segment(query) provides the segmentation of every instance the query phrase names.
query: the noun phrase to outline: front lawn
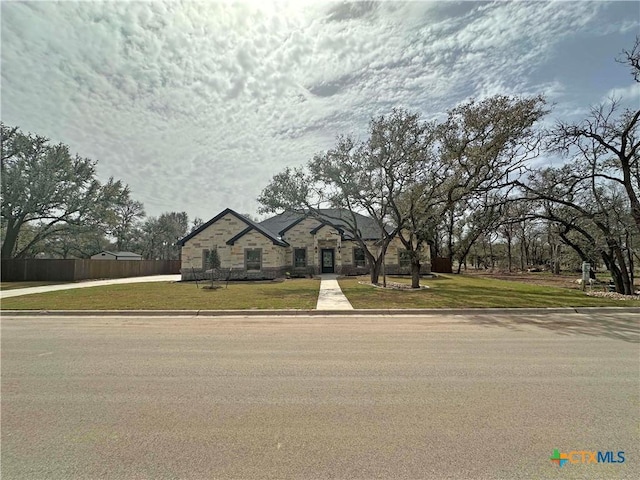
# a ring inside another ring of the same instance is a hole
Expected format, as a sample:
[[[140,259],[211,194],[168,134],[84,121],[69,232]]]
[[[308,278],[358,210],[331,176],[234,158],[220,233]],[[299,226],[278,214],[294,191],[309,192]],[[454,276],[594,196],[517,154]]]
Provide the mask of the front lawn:
[[[454,308],[503,307],[507,308],[520,307],[573,307],[596,306],[640,306],[640,301],[621,301],[602,298],[588,297],[581,290],[541,286],[509,281],[449,274],[432,279],[427,278],[421,279],[421,284],[431,288],[423,290],[398,290],[378,288],[358,282],[369,282],[369,277],[343,278],[338,281],[343,291],[355,309],[400,308]],[[410,279],[392,277],[387,280],[400,283],[409,283]]]
[[[198,289],[195,283],[156,282],[124,284],[83,288],[14,297],[2,300],[1,309],[6,310],[223,310],[246,309],[314,309],[317,302],[320,281],[313,279],[293,279],[280,282],[244,282],[232,283],[227,287],[214,290],[203,289],[203,282]]]

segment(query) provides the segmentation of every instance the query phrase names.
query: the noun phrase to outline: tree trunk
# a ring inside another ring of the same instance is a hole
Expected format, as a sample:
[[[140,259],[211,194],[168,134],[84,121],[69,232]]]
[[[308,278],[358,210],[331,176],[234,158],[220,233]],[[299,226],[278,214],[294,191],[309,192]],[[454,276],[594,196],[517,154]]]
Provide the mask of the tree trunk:
[[[411,276],[412,280],[411,287],[415,289],[420,288],[420,271],[421,267],[420,260],[418,256],[418,252],[415,252],[415,255],[412,255],[411,262]]]
[[[560,244],[556,244],[555,246],[554,244],[554,253],[553,274],[555,275],[559,275],[561,270],[560,257],[561,246]]]
[[[437,244],[435,240],[434,242],[433,242],[429,244],[430,252],[430,258],[434,259],[438,257],[439,257],[439,249]]]
[[[448,256],[449,260],[453,265],[453,259],[454,255],[453,250],[453,240],[454,218],[453,211],[451,211],[448,221],[447,230],[448,239],[447,240]]]
[[[511,272],[512,270],[512,240],[511,235],[507,235],[507,253],[508,267],[508,271]]]
[[[631,212],[637,228],[640,230],[640,202],[634,190],[632,181],[630,165],[631,159],[620,157],[623,173],[623,184],[628,196],[631,206]]]
[[[487,252],[487,243],[485,238],[483,238],[482,245],[482,254],[483,252],[482,260],[483,268],[485,271],[488,267],[487,258],[488,257]]]
[[[631,286],[632,294],[635,293],[635,288],[634,267],[634,261],[632,251],[634,250],[631,248],[632,242],[629,234],[627,231],[626,239],[627,255],[629,271],[630,281]]]
[[[617,292],[626,295],[633,295],[632,289],[631,280],[629,275],[625,257],[618,245],[614,249],[616,259],[617,259],[620,265],[619,269],[622,285],[622,291]]]
[[[495,266],[493,249],[493,242],[492,244],[490,237],[488,240],[491,264],[491,270],[493,273]]]
[[[592,264],[595,269],[595,263],[592,259],[588,258],[587,254],[583,251],[577,243],[573,242],[567,237],[565,233],[560,233],[560,237],[563,242],[575,251],[583,262],[588,262]]]
[[[628,275],[625,276],[624,272],[615,264],[614,267],[610,270],[615,286],[616,292],[625,295],[631,295],[631,290]]]
[[[6,224],[5,235],[1,249],[1,253],[0,254],[1,258],[12,258],[14,253],[18,238],[21,223],[17,223],[15,219],[9,219]]]
[[[631,254],[629,249],[628,253],[629,261],[629,271],[631,290],[631,294],[635,294],[635,285],[634,264],[633,257]]]
[[[623,262],[621,266],[617,265],[616,260],[619,258],[615,250],[615,247],[610,247],[609,254],[605,251],[601,251],[601,256],[607,268],[611,274],[615,287],[616,292],[621,294],[628,295],[632,294],[632,290],[629,277],[625,263]]]
[[[459,252],[459,262],[457,272],[459,275],[461,272],[461,268],[464,263],[466,269],[466,264],[467,258],[471,249],[480,236],[481,234],[479,233],[474,236],[469,236],[467,246],[463,250]]]
[[[377,258],[373,256],[368,249],[364,249],[365,257],[370,268],[370,283],[377,285],[379,282],[379,278],[381,271],[383,255],[386,253],[386,246],[383,254],[378,256]]]
[[[382,263],[382,257],[376,259],[372,262],[370,262],[370,282],[375,285],[379,284],[379,279]]]

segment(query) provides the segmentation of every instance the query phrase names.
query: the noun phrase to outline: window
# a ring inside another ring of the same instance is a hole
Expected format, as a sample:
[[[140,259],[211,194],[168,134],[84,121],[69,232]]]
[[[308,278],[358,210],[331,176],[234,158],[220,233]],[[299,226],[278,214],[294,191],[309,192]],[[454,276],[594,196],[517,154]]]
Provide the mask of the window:
[[[305,248],[297,248],[295,249],[294,250],[294,267],[306,267],[307,265],[307,252]]]
[[[202,252],[202,269],[206,271],[209,267],[209,260],[210,250],[208,249],[203,249]]]
[[[261,270],[262,258],[262,249],[245,249],[245,267],[247,271],[257,271]]]
[[[409,251],[407,250],[398,250],[398,262],[400,267],[409,267],[411,264],[411,255]]]
[[[365,254],[363,249],[356,246],[353,250],[353,263],[355,267],[364,267],[366,263]]]

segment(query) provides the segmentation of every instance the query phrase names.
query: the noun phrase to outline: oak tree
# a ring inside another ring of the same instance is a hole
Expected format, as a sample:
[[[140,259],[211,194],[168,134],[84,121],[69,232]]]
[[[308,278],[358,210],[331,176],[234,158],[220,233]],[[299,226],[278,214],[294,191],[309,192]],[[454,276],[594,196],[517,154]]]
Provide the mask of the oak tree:
[[[118,200],[129,195],[129,187],[111,178],[103,185],[96,177],[95,161],[70,153],[69,147],[63,144],[52,145],[46,137],[22,132],[17,128],[0,124],[1,134],[1,199],[2,243],[1,258],[24,257],[49,236],[58,235],[70,226],[94,227],[99,230],[103,229],[112,209]],[[21,232],[29,224],[34,233],[27,242],[19,242]]]

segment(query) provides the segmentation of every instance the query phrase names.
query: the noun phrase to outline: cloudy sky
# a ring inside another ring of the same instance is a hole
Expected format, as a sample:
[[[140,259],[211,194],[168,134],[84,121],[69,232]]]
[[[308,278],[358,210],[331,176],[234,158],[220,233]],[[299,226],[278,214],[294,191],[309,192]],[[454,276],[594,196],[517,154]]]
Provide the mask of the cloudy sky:
[[[240,2],[204,1],[153,1],[129,2],[1,2],[1,121],[70,145],[73,151],[98,161],[99,178],[115,177],[130,185],[134,198],[143,202],[149,216],[175,210],[208,219],[226,207],[253,214],[257,209],[256,197],[274,174],[289,166],[302,165],[317,152],[331,147],[337,134],[350,133],[363,138],[369,119],[399,106],[422,112],[426,119],[437,117],[463,100],[497,94],[532,95],[543,93],[555,106],[549,119],[575,120],[612,94],[633,106],[640,106],[640,92],[625,66],[613,62],[623,49],[630,49],[640,30],[640,4],[636,1],[522,2],[308,2],[271,3],[267,0]]]

